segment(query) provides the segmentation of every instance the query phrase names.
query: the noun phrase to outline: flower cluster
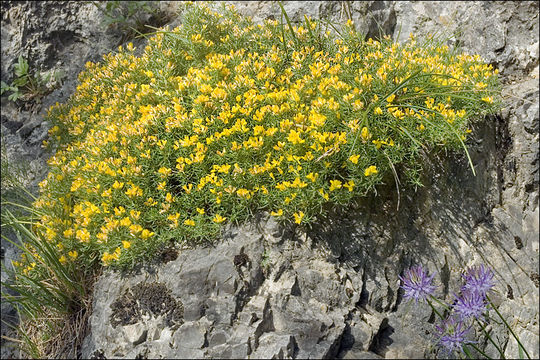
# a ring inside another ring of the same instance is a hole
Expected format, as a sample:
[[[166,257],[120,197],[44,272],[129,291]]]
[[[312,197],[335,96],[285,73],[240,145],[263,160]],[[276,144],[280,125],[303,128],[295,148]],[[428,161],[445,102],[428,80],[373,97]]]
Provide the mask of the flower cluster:
[[[473,321],[484,321],[484,315],[487,310],[487,294],[495,286],[493,270],[483,265],[470,267],[462,276],[465,281],[459,295],[454,294],[454,304],[445,306],[450,312],[448,317],[440,319],[441,323],[435,327],[437,340],[437,344],[450,354],[462,352],[464,345],[474,343],[469,337]],[[436,288],[432,283],[433,275],[429,276],[422,266],[416,266],[406,271],[403,277],[399,277],[402,282],[401,287],[404,291],[405,299],[425,300],[432,306],[430,301]]]
[[[119,48],[118,53],[105,55],[102,63],[88,63],[74,95],[64,104],[56,104],[49,112],[51,144],[57,149],[49,161],[50,173],[41,184],[41,194],[34,206],[44,214],[37,231],[59,249],[63,261],[100,259],[103,264],[131,265],[154,253],[167,241],[196,243],[217,237],[223,223],[243,221],[256,211],[265,210],[281,220],[308,225],[322,211],[325,203],[347,204],[352,198],[366,195],[389,174],[395,163],[406,173],[416,174],[422,149],[442,145],[457,149],[470,131],[470,121],[497,108],[494,92],[498,85],[497,71],[482,62],[480,57],[452,52],[447,46],[419,43],[412,37],[404,46],[387,39],[365,41],[349,23],[337,38],[320,22],[307,19],[304,25],[290,29],[271,19],[259,26],[240,16],[231,6],[218,13],[196,3],[185,15],[181,28],[158,30],[138,57],[132,44]]]
[[[428,297],[432,295],[436,289],[436,286],[432,284],[432,281],[435,275],[435,274],[430,275],[423,268],[423,267],[419,265],[412,268],[406,271],[404,277],[398,276],[402,283],[401,287],[403,288],[404,292],[404,299],[414,299],[416,304],[420,300],[424,301],[428,299]]]
[[[439,340],[438,343],[447,353],[452,354],[463,352],[463,345],[472,342],[468,338],[471,328],[464,325],[464,322],[457,321],[455,317],[449,317],[441,321],[441,323],[435,326],[436,332],[436,336]]]

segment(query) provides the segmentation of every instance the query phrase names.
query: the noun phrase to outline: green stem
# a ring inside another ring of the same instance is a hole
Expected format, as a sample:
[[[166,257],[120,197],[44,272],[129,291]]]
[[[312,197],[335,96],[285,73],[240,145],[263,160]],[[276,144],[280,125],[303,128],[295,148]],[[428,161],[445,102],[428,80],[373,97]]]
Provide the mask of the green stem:
[[[471,343],[467,343],[469,344],[464,345],[464,353],[465,351],[465,347],[469,345],[474,348],[474,349],[485,357],[489,359],[491,359],[488,355],[481,350],[475,345]],[[504,360],[504,355],[503,358]]]
[[[486,325],[485,325],[477,319],[475,320],[480,324],[482,328],[481,331],[483,331],[487,338],[495,347],[501,355],[501,358],[505,359],[504,353],[501,348],[497,345],[491,337],[489,333],[485,330]]]
[[[22,205],[23,204],[14,203],[9,201],[5,201],[1,203],[2,206],[7,205],[9,205],[21,208],[31,213],[33,213],[39,215],[44,215],[45,213],[34,208]]]
[[[476,174],[473,163],[467,148],[465,144],[459,135],[453,127],[449,123],[445,122],[442,123],[447,124],[449,128],[454,134],[460,143],[465,152],[472,172],[475,177],[477,175]],[[427,108],[421,106],[407,105],[408,107],[412,108],[416,108],[431,112],[436,114],[440,114],[437,111]],[[404,107],[404,105],[394,105],[392,106],[388,106],[391,107]]]
[[[513,336],[516,340],[518,344],[523,350],[527,356],[528,359],[532,359],[531,358],[529,354],[517,336],[504,318],[493,304],[491,300],[487,294],[486,293],[486,297],[488,301],[491,305],[492,307],[503,322]]]
[[[433,305],[431,301],[428,299],[426,299],[428,303],[431,307],[434,312],[438,315],[441,320],[444,320],[444,318],[439,312]],[[430,296],[434,299],[436,299],[432,296]]]
[[[445,303],[438,299],[432,295],[431,296],[432,300],[433,300],[442,306],[447,310],[450,310],[450,306],[449,306]]]
[[[278,2],[278,3],[285,18],[292,36],[296,45],[298,45],[298,40],[295,33],[294,32],[293,28],[287,13],[286,12],[281,1]],[[284,40],[285,42],[285,39]]]

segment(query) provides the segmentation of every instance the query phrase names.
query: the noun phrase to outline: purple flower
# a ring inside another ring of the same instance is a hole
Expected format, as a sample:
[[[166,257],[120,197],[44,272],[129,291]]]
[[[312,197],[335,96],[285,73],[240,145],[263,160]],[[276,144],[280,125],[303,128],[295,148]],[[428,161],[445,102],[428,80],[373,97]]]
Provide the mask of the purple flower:
[[[462,291],[473,292],[477,293],[483,296],[495,285],[493,278],[494,278],[494,274],[490,267],[486,267],[482,264],[483,265],[470,267],[465,274],[462,274],[462,276],[465,281],[465,285],[462,287]]]
[[[435,327],[438,340],[437,344],[444,348],[449,353],[456,351],[462,351],[463,345],[469,343],[473,343],[473,341],[467,340],[467,336],[469,331],[470,331],[470,327],[466,327],[462,322],[457,320],[453,316],[443,321],[440,325],[436,325]]]
[[[398,276],[403,283],[401,286],[405,291],[404,298],[409,299],[415,299],[416,304],[420,300],[424,300],[436,290],[436,286],[432,285],[432,280],[435,274],[429,276],[426,270],[425,272],[420,264],[419,266],[413,267],[406,271],[404,277]]]
[[[484,296],[476,292],[464,291],[460,297],[454,294],[456,301],[453,307],[454,309],[459,315],[462,320],[469,318],[481,319],[483,314],[486,310],[486,302]]]

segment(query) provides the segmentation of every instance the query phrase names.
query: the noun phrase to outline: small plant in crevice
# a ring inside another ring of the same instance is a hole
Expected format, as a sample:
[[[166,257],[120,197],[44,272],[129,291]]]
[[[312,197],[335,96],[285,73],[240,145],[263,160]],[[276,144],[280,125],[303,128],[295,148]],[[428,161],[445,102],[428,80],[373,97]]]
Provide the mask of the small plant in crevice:
[[[47,94],[59,86],[64,75],[62,71],[58,70],[51,70],[43,72],[33,71],[32,73],[29,69],[28,61],[21,56],[18,56],[18,62],[14,66],[14,73],[15,77],[11,84],[8,84],[2,81],[0,85],[0,96],[7,92],[12,92],[8,95],[8,99],[14,102],[20,99],[24,101],[28,101]]]
[[[17,191],[22,185],[22,178],[27,169],[25,164],[17,163],[13,163],[8,157],[7,149],[5,143],[5,139],[2,133],[1,137],[0,148],[1,146],[0,155],[0,167],[1,165],[0,188],[2,193],[7,192]]]
[[[261,268],[262,268],[266,271],[267,271],[269,266],[270,266],[270,258],[269,253],[267,249],[265,249],[262,254],[261,261]]]
[[[16,310],[18,318],[8,321],[2,318],[3,326],[13,328],[18,335],[18,339],[7,339],[18,342],[21,353],[34,358],[57,357],[66,343],[81,345],[89,305],[89,292],[91,277],[84,269],[73,264],[65,264],[60,248],[44,241],[31,228],[37,225],[42,213],[31,207],[36,197],[26,189],[22,181],[26,167],[20,164],[12,164],[8,159],[5,147],[2,145],[1,180],[1,238],[10,244],[21,254],[20,259],[11,263],[2,261],[2,300],[11,303]],[[39,276],[30,272],[36,267],[40,268]],[[23,269],[17,266],[24,261],[29,265]]]
[[[93,3],[103,14],[103,24],[107,27],[115,27],[123,34],[120,43],[122,43],[138,35],[151,32],[147,25],[157,26],[158,27],[163,25],[169,21],[171,18],[160,9],[159,2],[153,1],[108,1],[102,2],[94,1]]]
[[[489,295],[495,285],[494,276],[492,269],[483,265],[469,267],[462,275],[464,283],[459,292],[453,294],[453,302],[448,304],[438,299],[433,295],[437,288],[432,282],[435,274],[429,275],[425,269],[419,265],[407,270],[404,275],[399,277],[402,283],[401,288],[404,292],[404,299],[415,300],[415,306],[420,302],[427,302],[439,319],[435,326],[435,339],[434,345],[440,349],[443,357],[477,358],[481,356],[491,358],[475,344],[479,343],[478,339],[483,335],[495,347],[501,359],[506,357],[501,345],[496,343],[491,336],[487,328],[490,323],[494,323],[505,326],[518,344],[519,358],[531,358],[516,334],[491,300]],[[497,315],[497,319],[492,318],[489,313],[492,309]],[[438,304],[440,308],[435,307],[434,303]]]
[[[82,344],[86,319],[90,308],[89,297],[92,278],[90,271],[73,263],[66,263],[67,259],[61,255],[61,248],[45,241],[35,233],[32,227],[37,225],[36,218],[42,216],[29,206],[24,206],[20,196],[15,203],[2,195],[2,211],[1,216],[2,238],[17,248],[22,255],[20,260],[5,265],[2,261],[2,267],[7,276],[2,282],[2,300],[11,303],[17,311],[19,319],[18,325],[5,323],[5,325],[12,327],[19,334],[20,350],[26,355],[35,358],[71,356],[63,352],[67,343],[72,344],[71,355],[76,354],[76,347]],[[29,198],[33,195],[21,188],[20,192]],[[29,264],[24,269],[19,267],[22,262]],[[76,257],[77,251],[71,251],[69,256]],[[37,267],[41,268],[39,272],[31,271]]]

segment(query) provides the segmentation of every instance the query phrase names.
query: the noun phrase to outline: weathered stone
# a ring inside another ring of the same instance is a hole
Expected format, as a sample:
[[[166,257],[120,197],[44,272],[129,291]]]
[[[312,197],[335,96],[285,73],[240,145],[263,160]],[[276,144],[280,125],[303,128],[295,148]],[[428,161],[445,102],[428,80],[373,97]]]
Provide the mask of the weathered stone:
[[[206,329],[198,324],[192,323],[185,323],[174,333],[172,337],[174,342],[174,345],[178,347],[194,349],[199,349],[203,347],[205,343],[206,339]]]
[[[123,326],[123,330],[122,330],[127,341],[135,346],[147,340],[148,330],[145,325],[146,324],[140,323],[136,323],[129,325]]]
[[[384,358],[372,352],[364,351],[348,351],[342,356],[340,356],[340,358],[347,359],[382,359]]]
[[[294,353],[296,346],[296,344],[293,336],[289,335],[278,335],[274,333],[268,333],[262,335],[259,339],[258,346],[258,350],[250,355],[250,359],[289,359],[293,358]]]
[[[226,331],[220,330],[222,331],[213,331],[210,337],[209,338],[209,347],[213,347],[224,344],[228,341],[229,337],[229,335]]]
[[[170,358],[195,359],[200,359],[205,358],[205,353],[203,350],[199,349],[190,348],[186,348],[179,346],[179,347],[170,352]]]

